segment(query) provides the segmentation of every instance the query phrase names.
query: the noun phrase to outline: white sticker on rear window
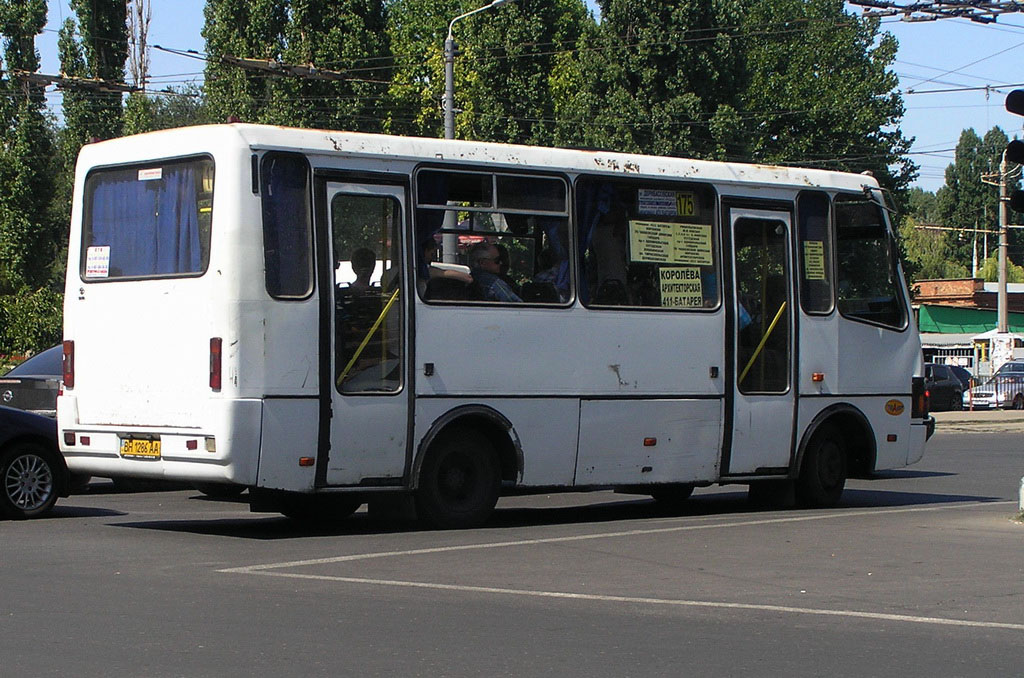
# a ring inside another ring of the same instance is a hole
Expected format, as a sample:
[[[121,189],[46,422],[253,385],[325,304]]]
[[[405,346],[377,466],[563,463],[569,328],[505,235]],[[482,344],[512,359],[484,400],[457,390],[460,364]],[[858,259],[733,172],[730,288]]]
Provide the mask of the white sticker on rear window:
[[[157,180],[162,179],[162,168],[153,168],[149,169],[140,169],[138,172],[138,180],[141,181]]]
[[[90,278],[107,278],[109,274],[110,246],[97,246],[95,247],[88,247],[87,252],[85,277]]]

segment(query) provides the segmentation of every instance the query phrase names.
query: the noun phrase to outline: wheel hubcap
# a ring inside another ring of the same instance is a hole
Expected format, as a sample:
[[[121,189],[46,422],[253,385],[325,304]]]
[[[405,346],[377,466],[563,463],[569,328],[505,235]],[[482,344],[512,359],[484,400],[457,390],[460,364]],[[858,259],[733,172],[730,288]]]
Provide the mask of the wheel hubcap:
[[[48,465],[42,458],[36,455],[25,455],[15,459],[9,467],[5,479],[5,487],[8,498],[18,509],[30,511],[45,505],[53,491],[53,477]]]

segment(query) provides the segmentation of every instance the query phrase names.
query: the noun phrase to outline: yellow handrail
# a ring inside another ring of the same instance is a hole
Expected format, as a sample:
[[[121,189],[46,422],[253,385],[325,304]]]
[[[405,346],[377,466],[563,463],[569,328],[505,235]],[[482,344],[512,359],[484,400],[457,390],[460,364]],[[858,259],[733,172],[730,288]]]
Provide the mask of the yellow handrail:
[[[375,322],[371,327],[352,357],[336,381],[336,384],[339,388],[348,374],[368,344],[372,336],[380,326],[399,295],[400,289],[396,289],[384,307],[381,313]]]
[[[775,316],[747,364],[741,373],[737,383],[741,383],[756,360],[781,317],[788,303],[784,301],[781,305]]]

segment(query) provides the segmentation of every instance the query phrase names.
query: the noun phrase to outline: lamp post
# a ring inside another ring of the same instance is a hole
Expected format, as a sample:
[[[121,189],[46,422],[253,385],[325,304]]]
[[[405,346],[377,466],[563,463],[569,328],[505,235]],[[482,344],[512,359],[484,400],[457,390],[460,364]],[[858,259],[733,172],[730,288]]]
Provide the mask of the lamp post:
[[[455,17],[450,22],[446,39],[444,45],[445,73],[445,90],[443,102],[445,139],[455,139],[454,68],[454,62],[456,47],[453,36],[453,29],[456,22],[478,13],[504,4],[511,0],[493,0],[488,4]]]

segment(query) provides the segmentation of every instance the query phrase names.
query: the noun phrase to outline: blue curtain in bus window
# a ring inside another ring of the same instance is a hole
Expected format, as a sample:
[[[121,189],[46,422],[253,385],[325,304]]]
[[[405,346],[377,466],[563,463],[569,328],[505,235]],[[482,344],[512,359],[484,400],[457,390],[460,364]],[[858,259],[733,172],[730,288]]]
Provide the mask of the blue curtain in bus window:
[[[577,190],[577,201],[579,217],[579,251],[578,255],[581,283],[579,293],[581,300],[586,304],[589,300],[589,287],[587,283],[586,254],[590,247],[595,229],[602,217],[610,212],[615,195],[614,187],[608,183],[587,181],[578,183]]]
[[[422,258],[422,253],[427,245],[433,242],[435,234],[442,228],[445,210],[416,209],[416,248],[417,273],[422,280],[428,276],[427,262]],[[447,174],[443,172],[421,171],[417,177],[417,202],[422,205],[445,205],[448,199],[449,183]]]
[[[135,277],[184,273],[200,271],[202,267],[194,168],[188,166],[164,168],[160,179],[141,181],[137,179],[135,169],[119,175],[132,177],[124,179],[104,178],[98,181],[92,194],[89,235],[86,247],[109,246],[110,252],[108,277]]]

